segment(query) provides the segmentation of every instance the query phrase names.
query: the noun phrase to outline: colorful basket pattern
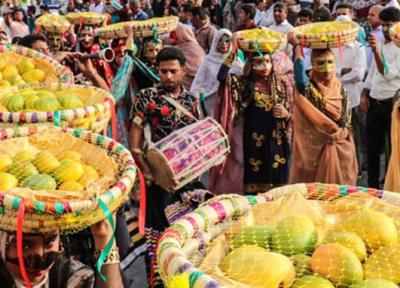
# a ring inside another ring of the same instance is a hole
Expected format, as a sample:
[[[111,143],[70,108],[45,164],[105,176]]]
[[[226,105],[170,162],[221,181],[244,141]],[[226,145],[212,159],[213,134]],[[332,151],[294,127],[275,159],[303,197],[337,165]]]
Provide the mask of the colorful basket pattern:
[[[316,26],[320,24],[324,25],[330,22],[319,22],[296,27],[294,30],[298,38],[301,42],[301,45],[305,47],[309,47],[313,49],[322,49],[337,48],[350,43],[354,41],[357,35],[360,28],[357,23],[353,22],[348,22],[350,28],[340,31],[333,31],[326,33],[318,33],[308,34],[303,32],[306,28],[310,26]]]
[[[74,77],[71,71],[68,67],[62,65],[52,58],[46,55],[32,49],[21,46],[7,45],[0,45],[0,56],[1,58],[1,53],[6,52],[13,52],[23,56],[35,59],[41,59],[45,60],[51,64],[55,69],[56,74],[59,82],[69,84],[74,84]]]
[[[229,227],[232,222],[236,220],[249,211],[252,206],[274,200],[280,198],[285,195],[296,191],[300,193],[308,199],[316,199],[330,201],[354,193],[365,193],[378,198],[386,200],[392,204],[400,206],[400,194],[362,187],[331,184],[312,183],[310,184],[298,184],[290,185],[274,189],[266,193],[255,196],[223,195],[214,198],[210,200],[201,207],[188,214],[173,224],[163,234],[158,242],[157,255],[157,261],[161,277],[165,282],[170,277],[184,272],[189,273],[190,288],[217,287],[224,287],[223,283],[219,283],[211,277],[200,270],[196,267],[187,259],[197,251],[205,247],[215,238],[221,234]]]
[[[114,211],[126,200],[131,189],[135,181],[137,173],[136,166],[130,152],[122,145],[109,138],[85,130],[53,128],[64,133],[69,133],[87,142],[105,149],[111,157],[115,157],[120,164],[121,172],[120,178],[113,186],[103,193],[96,197],[82,201],[72,200],[66,200],[62,202],[44,202],[25,198],[25,216],[23,230],[24,233],[29,233],[46,232],[59,230],[64,233],[73,232],[88,227],[101,220],[106,217],[98,205],[100,199],[105,203],[110,211]],[[0,229],[8,231],[15,231],[17,226],[17,214],[22,198],[13,196],[4,192],[0,192]],[[0,139],[4,140],[19,137],[29,136],[49,128],[42,126],[34,127],[22,127],[11,129],[0,129]]]
[[[243,37],[243,33],[247,30],[241,31],[236,33],[238,38],[239,47],[244,51],[251,52],[257,52],[257,50],[266,53],[272,53],[278,50],[282,50],[286,47],[287,43],[286,35],[271,30],[267,28],[261,27],[263,28],[256,28],[267,32],[271,32],[280,37],[268,39],[247,39]]]
[[[85,128],[97,133],[103,132],[106,130],[111,117],[112,111],[110,110],[114,109],[114,100],[112,95],[106,91],[95,87],[82,85],[54,83],[46,83],[42,84],[29,84],[16,87],[11,87],[0,91],[0,95],[2,93],[17,91],[29,87],[36,89],[52,89],[50,90],[73,88],[79,88],[83,90],[81,95],[85,96],[84,90],[91,90],[100,96],[102,102],[81,108],[54,111],[40,112],[0,112],[0,123],[6,123],[10,126],[26,125],[42,123],[54,124],[64,128]]]
[[[154,35],[155,29],[158,34],[168,33],[176,29],[179,21],[177,17],[171,16],[172,17],[153,18],[149,20],[124,22],[106,26],[95,30],[95,34],[101,38],[112,39],[126,38],[127,36],[124,29],[125,25],[133,24],[134,28],[134,37],[140,38],[151,37]]]
[[[390,28],[390,36],[393,42],[399,47],[400,47],[400,23],[397,23],[397,24]]]
[[[67,20],[74,24],[76,24],[81,25],[79,24],[88,25],[102,25],[105,20],[106,20],[106,16],[98,13],[92,12],[75,12],[73,13],[68,13],[65,17]]]

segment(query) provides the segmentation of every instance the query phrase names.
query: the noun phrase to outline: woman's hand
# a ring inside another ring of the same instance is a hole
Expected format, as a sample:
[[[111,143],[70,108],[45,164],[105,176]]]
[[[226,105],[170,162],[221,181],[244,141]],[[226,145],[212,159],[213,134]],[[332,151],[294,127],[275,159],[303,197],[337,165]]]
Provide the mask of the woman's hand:
[[[300,43],[297,37],[295,32],[293,31],[292,31],[288,33],[287,38],[288,43],[292,45],[293,47],[300,44]]]
[[[282,104],[275,104],[273,108],[273,116],[276,118],[281,119],[285,119],[289,118],[289,113],[286,109]]]

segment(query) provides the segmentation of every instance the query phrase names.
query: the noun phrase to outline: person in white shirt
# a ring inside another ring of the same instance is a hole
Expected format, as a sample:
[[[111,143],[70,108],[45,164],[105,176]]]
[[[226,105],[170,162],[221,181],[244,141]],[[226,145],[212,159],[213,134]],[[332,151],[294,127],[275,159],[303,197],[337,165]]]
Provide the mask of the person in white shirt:
[[[297,26],[300,26],[312,23],[313,15],[313,10],[309,9],[310,8],[306,8],[304,9],[303,9],[299,12],[297,22]],[[312,68],[311,59],[311,55],[312,49],[307,47],[303,47],[304,63],[305,69],[308,73]]]
[[[282,33],[286,35],[293,30],[293,26],[287,21],[288,11],[287,6],[283,3],[279,2],[274,4],[273,12],[274,20],[274,24],[269,27],[271,29],[278,32]]]
[[[383,43],[384,41],[384,36],[382,30],[381,22],[379,18],[379,14],[384,7],[380,5],[374,5],[369,9],[368,16],[369,33],[373,33],[379,43]],[[370,68],[372,63],[373,57],[373,53],[370,47],[368,47],[367,50],[367,70],[368,72]]]
[[[94,12],[102,14],[104,13],[104,9],[105,7],[103,2],[101,1],[103,0],[94,0],[92,4],[90,4],[89,8],[89,12]]]
[[[374,60],[364,85],[364,88],[362,92],[360,106],[361,110],[367,113],[367,124],[366,122],[367,136],[368,166],[368,185],[373,188],[379,188],[380,164],[380,155],[384,147],[386,136],[390,139],[391,123],[391,113],[396,92],[400,89],[400,49],[390,40],[389,30],[392,26],[400,21],[400,10],[392,7],[382,9],[379,15],[382,25],[385,42],[381,46],[374,35],[370,35],[368,41],[374,55]]]
[[[266,7],[262,13],[261,11],[260,19],[261,17],[260,21],[259,26],[264,27],[269,27],[274,24],[274,18],[273,13],[274,1],[270,0],[267,0],[266,3]]]
[[[336,57],[336,74],[346,91],[349,99],[352,110],[352,115],[351,120],[356,149],[357,158],[358,162],[358,166],[361,172],[362,151],[366,150],[362,148],[362,138],[360,138],[366,134],[361,131],[359,106],[360,102],[360,97],[362,86],[367,64],[366,57],[366,48],[358,42],[354,40],[353,42],[345,45],[339,50],[339,48],[333,48],[332,50]],[[336,21],[352,21],[353,15],[352,7],[347,4],[341,4],[337,6]]]

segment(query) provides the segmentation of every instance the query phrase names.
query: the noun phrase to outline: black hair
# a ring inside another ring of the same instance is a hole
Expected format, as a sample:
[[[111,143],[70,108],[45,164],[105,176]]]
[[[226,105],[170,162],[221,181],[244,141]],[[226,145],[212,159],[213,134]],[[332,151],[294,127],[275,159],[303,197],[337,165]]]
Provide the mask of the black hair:
[[[245,14],[249,15],[250,19],[254,19],[254,18],[256,14],[256,9],[254,5],[252,4],[243,4],[241,7],[241,9]]]
[[[207,18],[207,13],[205,8],[200,7],[196,6],[191,9],[191,13],[193,16],[197,16],[202,20],[206,20]]]
[[[379,19],[382,21],[389,22],[396,22],[400,21],[400,10],[394,7],[390,7],[382,9],[379,15]]]
[[[159,52],[156,57],[156,62],[158,66],[162,61],[177,60],[183,68],[186,62],[186,58],[182,51],[180,49],[173,47],[166,47],[162,49]]]
[[[1,30],[0,29],[0,34],[2,34],[8,37],[8,35],[5,31]]]
[[[298,14],[299,19],[301,17],[312,19],[313,19],[313,10],[312,10],[308,8],[305,8],[301,10],[300,11]]]
[[[37,41],[42,41],[47,43],[47,38],[42,34],[32,34],[24,37],[20,40],[19,45],[30,48],[32,48],[34,42],[35,43]]]
[[[17,36],[15,37],[13,37],[12,42],[11,44],[16,45],[14,44],[21,45],[22,38]]]
[[[273,9],[275,10],[277,8],[284,10],[286,13],[287,14],[288,14],[288,10],[287,5],[281,2],[278,2],[274,4]]]
[[[178,9],[172,6],[170,6],[168,10],[170,16],[179,16],[179,11],[177,10]]]
[[[182,12],[189,13],[192,11],[193,7],[190,3],[187,3],[181,6],[181,8]]]
[[[340,8],[345,9],[353,10],[352,6],[350,4],[346,3],[341,3],[336,6],[336,10]]]
[[[14,12],[14,14],[18,12],[20,12],[24,14],[24,10],[22,8],[18,7],[16,8],[15,8],[13,12]]]
[[[44,4],[40,6],[40,9],[45,11],[48,12],[49,10],[48,6]]]
[[[31,13],[36,14],[36,7],[32,5],[28,6],[27,12],[33,12]]]

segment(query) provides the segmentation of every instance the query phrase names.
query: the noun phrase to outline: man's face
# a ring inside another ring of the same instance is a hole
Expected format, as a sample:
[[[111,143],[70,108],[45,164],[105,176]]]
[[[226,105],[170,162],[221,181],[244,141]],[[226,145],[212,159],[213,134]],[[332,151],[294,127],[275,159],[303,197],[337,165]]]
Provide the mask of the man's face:
[[[239,15],[239,20],[241,21],[245,21],[249,20],[249,17],[247,13],[246,15],[246,12],[242,10],[240,10]]]
[[[336,60],[334,54],[331,52],[327,52],[325,53],[317,56],[313,58],[312,59],[312,70],[316,77],[324,81],[326,81],[330,80],[335,76],[336,68]]]
[[[94,42],[94,39],[93,32],[87,29],[84,29],[84,30],[80,32],[79,37],[79,41],[83,47],[87,49],[91,48]]]
[[[179,88],[186,73],[186,69],[180,65],[180,64],[178,60],[166,60],[168,61],[164,61],[160,62],[159,67],[159,73],[161,81],[161,86],[165,89],[169,91],[173,91]]]
[[[29,279],[33,284],[37,284],[42,281],[53,265],[60,251],[60,242],[59,233],[53,234],[23,234],[23,256],[25,265]],[[5,265],[7,270],[15,277],[21,280],[23,279],[19,269],[16,239],[15,235],[10,237],[6,247],[6,254]]]
[[[279,7],[275,7],[273,11],[273,15],[276,23],[279,24],[280,24],[286,20],[287,18],[287,14],[285,10]]]
[[[268,77],[271,72],[272,68],[272,63],[270,55],[266,54],[262,56],[257,56],[253,57],[252,62],[252,70],[255,75],[262,77]]]
[[[322,5],[322,3],[323,5],[322,0],[314,0],[314,5],[318,7]]]
[[[155,63],[156,61],[156,57],[158,53],[161,49],[161,45],[158,45],[154,43],[151,43],[150,45],[149,43],[146,49],[145,56],[150,63]]]
[[[298,24],[300,26],[304,25],[309,24],[312,22],[310,18],[308,17],[299,17]]]
[[[187,23],[189,21],[191,17],[190,13],[186,12],[185,12],[182,8],[179,14],[180,21],[183,23]]]
[[[340,16],[346,16],[350,19],[354,18],[352,16],[352,11],[351,13],[350,9],[346,8],[338,8],[336,11],[336,18]]]
[[[9,37],[6,35],[2,33],[0,33],[0,45],[5,45],[9,44]]]
[[[193,15],[192,18],[192,23],[195,28],[200,28],[202,26],[203,22],[198,15]]]
[[[390,28],[396,24],[397,23],[399,22],[395,21],[391,21],[385,22],[387,21],[381,21],[382,28],[383,34],[385,38],[386,41],[391,41],[390,34]]]
[[[377,7],[373,7],[369,10],[368,17],[368,23],[373,27],[377,27],[382,24],[379,18],[380,9],[377,8]]]
[[[17,11],[15,14],[15,17],[16,21],[22,22],[24,17],[23,13],[21,11]]]
[[[50,51],[48,45],[45,41],[44,41],[39,40],[32,43],[32,49],[42,53],[48,56],[50,56]]]
[[[259,11],[264,11],[266,7],[266,2],[267,1],[263,0],[259,2],[257,6],[257,9],[261,10]]]

